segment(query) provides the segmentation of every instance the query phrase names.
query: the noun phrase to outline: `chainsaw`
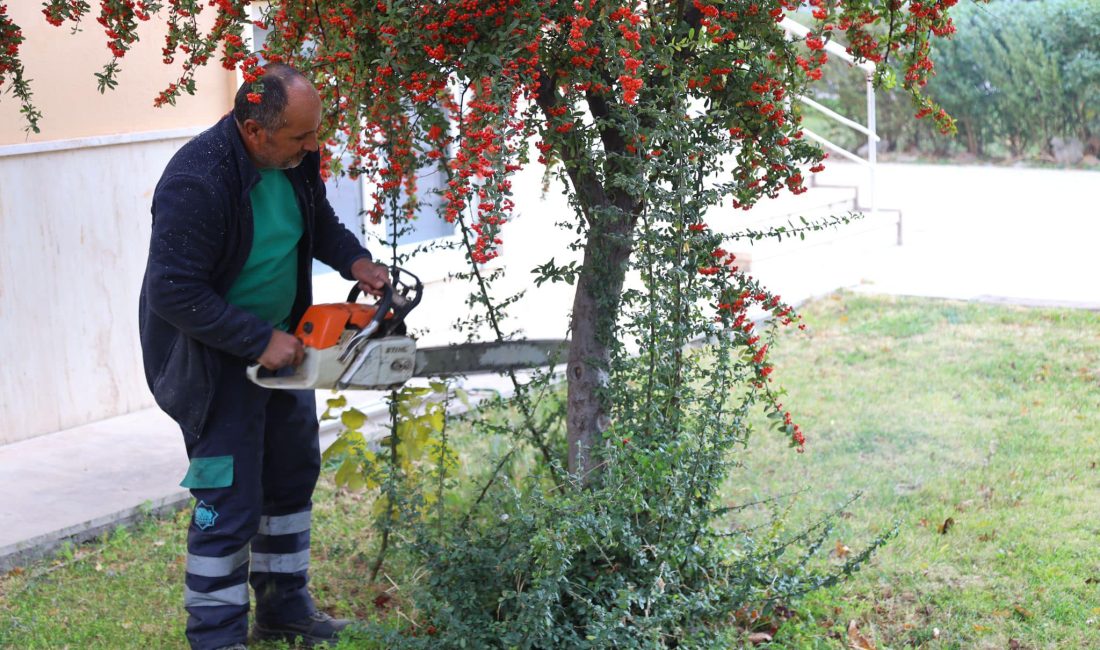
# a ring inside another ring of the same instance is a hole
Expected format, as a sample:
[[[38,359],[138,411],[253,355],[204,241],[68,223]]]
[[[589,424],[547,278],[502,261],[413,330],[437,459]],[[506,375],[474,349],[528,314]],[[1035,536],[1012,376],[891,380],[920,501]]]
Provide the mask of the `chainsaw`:
[[[297,366],[270,372],[256,363],[247,369],[249,379],[260,386],[277,389],[319,389],[386,390],[398,387],[414,377],[436,377],[499,372],[552,366],[565,356],[568,340],[535,340],[456,344],[448,346],[418,349],[414,339],[406,335],[405,317],[421,302],[423,282],[405,269],[395,267],[391,281],[376,304],[359,303],[360,290],[357,284],[352,288],[346,302],[314,305],[307,309],[295,332],[305,348],[304,360]]]

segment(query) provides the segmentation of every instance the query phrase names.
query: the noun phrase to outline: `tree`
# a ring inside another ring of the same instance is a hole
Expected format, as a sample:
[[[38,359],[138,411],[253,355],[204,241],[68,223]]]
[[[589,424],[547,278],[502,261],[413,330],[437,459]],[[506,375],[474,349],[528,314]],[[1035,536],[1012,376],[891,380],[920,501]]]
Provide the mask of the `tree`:
[[[645,517],[633,516],[631,535],[660,537],[677,549],[698,547],[716,513],[710,507],[732,446],[744,438],[748,406],[762,399],[778,428],[799,448],[804,437],[773,389],[766,337],[750,316],[754,307],[770,313],[778,324],[798,321],[793,309],[738,269],[735,257],[721,247],[732,238],[799,235],[825,225],[810,223],[760,233],[707,225],[783,191],[804,192],[805,170],[819,171],[826,154],[803,137],[798,97],[822,72],[827,40],[843,40],[853,55],[879,64],[879,82],[908,88],[922,115],[932,115],[944,129],[951,120],[919,91],[932,71],[931,40],[954,31],[946,12],[956,0],[810,0],[816,28],[804,39],[790,41],[779,24],[786,12],[800,10],[795,0],[675,0],[667,3],[542,0],[474,0],[405,2],[392,0],[273,0],[262,20],[272,31],[262,56],[295,64],[313,77],[326,103],[324,137],[354,159],[345,171],[367,176],[377,189],[371,218],[413,214],[418,204],[416,178],[427,168],[446,174],[441,215],[463,228],[472,278],[485,288],[482,265],[497,254],[500,231],[514,207],[509,177],[535,160],[567,185],[581,259],[575,263],[544,261],[535,280],[575,282],[567,376],[567,471],[605,498],[645,503]],[[100,87],[109,88],[142,20],[161,14],[170,24],[164,59],[181,65],[181,76],[155,102],[171,104],[181,92],[194,92],[193,71],[217,56],[262,92],[263,78],[257,54],[243,50],[246,0],[101,0],[97,9],[114,57],[99,75]],[[0,8],[0,83],[10,83],[33,129],[36,115],[18,56],[21,34]],[[43,14],[54,25],[77,22],[93,10],[86,0],[46,0]],[[693,560],[662,555],[650,564],[697,577],[708,573]],[[684,346],[699,337],[719,341],[716,356],[692,355]],[[556,457],[538,426],[528,426],[531,440],[551,466]],[[485,317],[501,337],[497,306],[484,294]],[[216,15],[211,31],[199,31],[195,16],[211,9]],[[638,286],[627,283],[628,272],[638,273]],[[624,342],[638,340],[637,355]]]
[[[955,2],[811,1],[818,27],[804,42],[790,42],[776,22],[800,5],[792,0],[644,3],[501,0],[494,2],[406,2],[354,0],[291,0],[271,3],[263,22],[273,27],[265,58],[292,62],[310,71],[332,110],[326,111],[325,136],[354,154],[353,172],[367,174],[379,187],[371,217],[377,220],[399,192],[407,215],[416,208],[416,176],[426,167],[437,167],[449,177],[443,216],[452,222],[469,208],[477,236],[469,257],[480,264],[495,256],[498,234],[512,207],[508,177],[528,162],[527,138],[538,136],[539,162],[558,168],[567,179],[585,238],[581,268],[553,269],[557,277],[577,278],[569,359],[569,469],[588,472],[608,408],[598,396],[606,379],[627,264],[641,217],[656,207],[646,188],[687,182],[690,174],[711,184],[706,193],[693,198],[693,220],[726,201],[746,209],[783,189],[804,192],[802,168],[821,164],[822,152],[802,138],[799,112],[791,100],[821,73],[826,39],[843,36],[853,54],[881,64],[885,76],[893,65],[904,69],[904,87],[917,91],[930,73],[929,38],[954,30],[945,10]],[[162,13],[170,24],[164,61],[181,60],[182,75],[155,102],[170,103],[182,92],[194,93],[193,72],[220,52],[223,66],[240,67],[262,93],[258,57],[243,50],[248,0],[100,0],[98,17],[114,57],[97,76],[101,89],[113,87],[121,61],[137,37],[137,23]],[[37,115],[18,55],[22,34],[0,9],[0,83],[9,82],[33,129]],[[53,25],[78,22],[93,10],[88,0],[46,0],[42,14]],[[211,30],[203,34],[195,20],[207,3],[217,14]],[[736,156],[735,169],[724,174],[724,156]],[[931,102],[917,95],[925,115],[933,110]]]

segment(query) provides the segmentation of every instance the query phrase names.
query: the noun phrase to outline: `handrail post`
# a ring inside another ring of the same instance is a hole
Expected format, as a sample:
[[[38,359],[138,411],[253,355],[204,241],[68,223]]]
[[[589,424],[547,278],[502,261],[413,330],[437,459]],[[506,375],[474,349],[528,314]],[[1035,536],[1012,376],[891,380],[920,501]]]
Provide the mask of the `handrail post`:
[[[875,183],[875,175],[877,159],[877,139],[876,106],[873,75],[868,72],[866,80],[867,126],[869,133],[867,137],[868,149],[868,164],[870,216],[873,220],[877,215],[877,199]]]

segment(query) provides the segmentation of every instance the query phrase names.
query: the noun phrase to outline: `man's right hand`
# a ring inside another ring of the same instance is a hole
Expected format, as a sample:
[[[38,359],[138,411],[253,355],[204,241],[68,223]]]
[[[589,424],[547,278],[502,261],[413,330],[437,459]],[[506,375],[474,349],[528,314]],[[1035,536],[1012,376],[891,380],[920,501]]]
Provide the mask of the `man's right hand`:
[[[260,365],[269,370],[277,370],[290,365],[297,366],[303,361],[305,352],[302,342],[296,337],[280,330],[273,330],[272,336],[263,353],[257,361]]]

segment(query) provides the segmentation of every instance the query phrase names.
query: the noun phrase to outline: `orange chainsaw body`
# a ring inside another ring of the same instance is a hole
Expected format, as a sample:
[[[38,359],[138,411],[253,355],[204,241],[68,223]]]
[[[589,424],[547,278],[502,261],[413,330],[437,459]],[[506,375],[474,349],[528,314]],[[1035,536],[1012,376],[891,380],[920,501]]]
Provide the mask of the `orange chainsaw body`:
[[[376,315],[377,306],[357,303],[334,303],[328,304],[314,305],[308,308],[301,320],[295,334],[302,342],[304,346],[318,350],[325,349],[338,345],[347,330],[360,330],[367,326]],[[388,312],[384,318],[391,319],[394,315]]]

